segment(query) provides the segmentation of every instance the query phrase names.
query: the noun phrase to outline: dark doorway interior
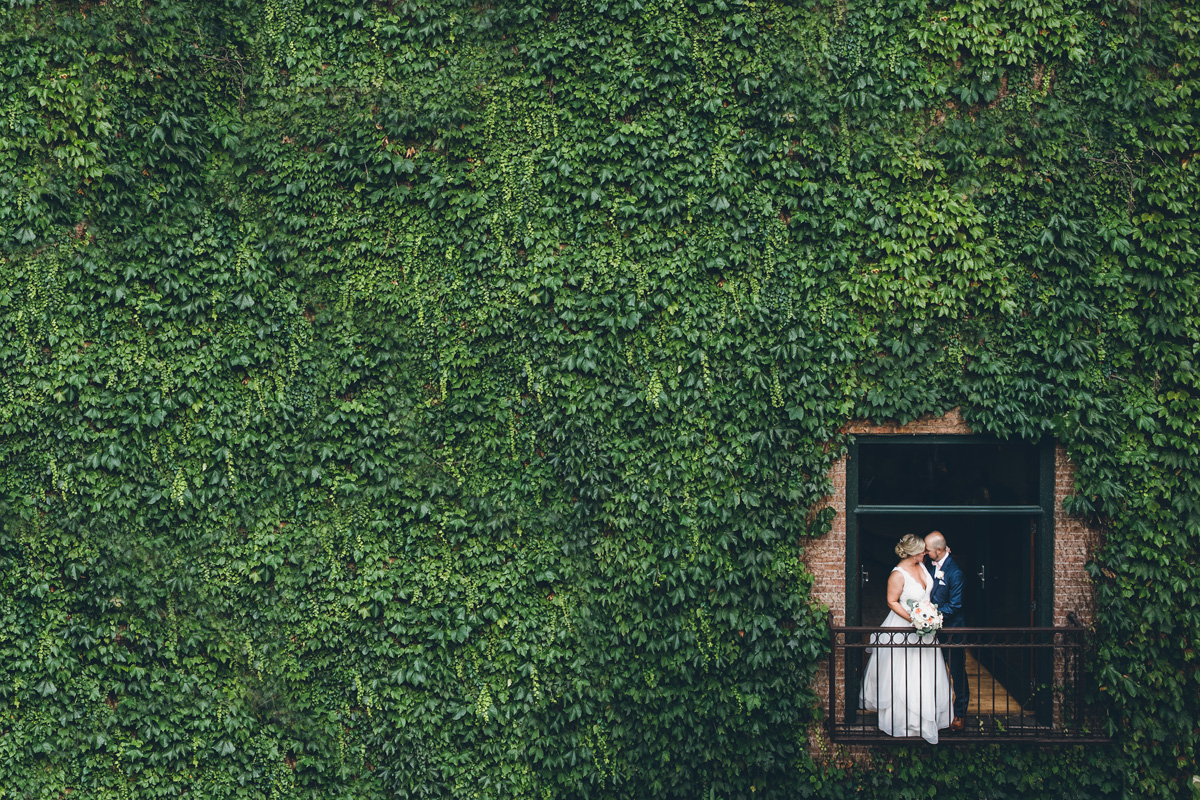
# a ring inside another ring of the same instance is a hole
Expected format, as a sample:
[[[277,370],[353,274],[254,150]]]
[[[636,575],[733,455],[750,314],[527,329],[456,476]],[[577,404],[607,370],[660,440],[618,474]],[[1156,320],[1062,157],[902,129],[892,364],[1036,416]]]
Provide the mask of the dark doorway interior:
[[[898,540],[907,533],[923,536],[935,530],[943,533],[955,559],[966,574],[964,606],[971,627],[1024,627],[1033,625],[1034,592],[1033,556],[1036,522],[1032,517],[1012,515],[994,517],[948,513],[923,513],[911,515],[871,515],[859,519],[859,548],[863,577],[860,625],[877,625],[887,614],[885,587],[888,575],[897,562],[893,549]]]
[[[965,573],[964,604],[968,625],[972,627],[1030,627],[1034,625],[1034,587],[1033,554],[1035,550],[1036,519],[1015,515],[991,516],[929,513],[903,516],[879,515],[863,516],[859,521],[859,548],[862,563],[861,614],[860,625],[877,626],[887,614],[885,592],[888,575],[897,562],[892,548],[905,533],[923,536],[936,529],[944,534],[954,557]],[[992,652],[979,654],[981,662],[1020,703],[1027,701],[1033,677],[1028,662],[1021,658],[997,657]]]
[[[925,535],[934,530],[941,531],[966,577],[964,607],[969,627],[1031,627],[1038,624],[1039,558],[1046,507],[1046,450],[1037,444],[1004,442],[973,437],[882,437],[865,437],[851,450],[852,466],[848,488],[848,513],[853,517],[848,531],[855,537],[849,552],[856,556],[857,565],[848,564],[857,586],[847,586],[856,596],[848,608],[858,611],[849,624],[877,626],[887,614],[885,594],[888,575],[897,562],[893,547],[904,534]],[[1034,677],[1028,662],[991,653],[981,655],[987,669],[1022,703],[1028,698]]]
[[[858,503],[863,505],[936,506],[969,506],[973,507],[1035,505],[1039,504],[1039,448],[1032,444],[974,440],[962,443],[923,442],[920,437],[905,437],[906,441],[893,443],[881,438],[858,444]]]

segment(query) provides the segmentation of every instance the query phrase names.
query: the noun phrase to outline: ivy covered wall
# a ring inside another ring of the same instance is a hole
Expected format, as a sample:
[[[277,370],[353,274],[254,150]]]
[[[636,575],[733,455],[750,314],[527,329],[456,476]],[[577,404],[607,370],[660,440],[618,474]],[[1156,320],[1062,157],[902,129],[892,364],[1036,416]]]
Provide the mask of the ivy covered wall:
[[[1194,3],[1000,0],[863,2],[612,2],[241,0],[14,1],[0,17],[0,537],[0,796],[117,798],[664,797],[928,796],[1177,797],[1195,769],[1200,713],[1200,409],[1196,143],[1200,13]],[[817,701],[809,688],[828,633],[798,558],[807,538],[829,529],[828,514],[815,513],[851,417],[906,420],[959,405],[977,431],[1062,441],[1080,470],[1071,512],[1095,515],[1108,537],[1093,566],[1100,597],[1094,702],[1109,712],[1112,748],[881,750],[861,764],[807,752]]]

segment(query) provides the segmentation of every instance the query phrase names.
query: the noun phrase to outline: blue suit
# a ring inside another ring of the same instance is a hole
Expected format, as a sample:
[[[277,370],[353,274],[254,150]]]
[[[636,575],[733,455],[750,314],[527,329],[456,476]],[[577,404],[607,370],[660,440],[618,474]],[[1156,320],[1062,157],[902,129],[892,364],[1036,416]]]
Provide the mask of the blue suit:
[[[925,566],[930,575],[934,578],[930,598],[943,615],[943,628],[966,627],[966,618],[963,610],[964,574],[951,555],[947,555],[941,567],[941,577],[937,576],[933,563],[927,560]],[[961,648],[948,649],[948,665],[954,689],[954,717],[965,718],[969,697],[969,687],[965,670],[965,651]],[[960,642],[961,637],[950,636],[946,642],[952,644]]]

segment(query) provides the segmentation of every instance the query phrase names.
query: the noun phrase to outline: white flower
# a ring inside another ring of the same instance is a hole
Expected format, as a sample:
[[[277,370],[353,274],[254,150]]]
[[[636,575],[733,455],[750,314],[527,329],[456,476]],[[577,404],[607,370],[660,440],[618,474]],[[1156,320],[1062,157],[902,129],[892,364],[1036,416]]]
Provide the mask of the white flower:
[[[909,600],[911,622],[920,635],[930,635],[943,627],[943,616],[933,603],[925,602],[919,603]]]

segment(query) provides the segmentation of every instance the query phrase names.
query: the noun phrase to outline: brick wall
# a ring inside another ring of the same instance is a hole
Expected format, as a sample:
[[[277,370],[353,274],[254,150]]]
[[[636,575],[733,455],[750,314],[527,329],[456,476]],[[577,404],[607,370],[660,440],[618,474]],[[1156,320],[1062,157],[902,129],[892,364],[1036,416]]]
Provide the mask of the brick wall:
[[[876,424],[863,420],[854,420],[843,427],[843,432],[851,434],[925,434],[929,435],[940,434],[969,434],[973,432],[963,419],[960,409],[956,408],[941,416],[926,415],[910,423],[903,425],[886,423]]]
[[[1055,451],[1055,511],[1054,626],[1066,626],[1068,613],[1074,611],[1085,623],[1091,621],[1095,605],[1094,590],[1084,568],[1090,554],[1099,543],[1099,532],[1088,526],[1085,520],[1065,514],[1062,510],[1062,500],[1073,492],[1074,466],[1068,459],[1064,448],[1060,444]],[[846,461],[843,457],[831,470],[833,493],[822,504],[835,510],[831,530],[824,536],[805,542],[803,561],[814,576],[813,595],[830,608],[833,625],[846,625],[846,511],[845,507]],[[905,425],[872,423],[860,420],[849,422],[842,430],[851,434],[919,434],[964,435],[973,433],[957,408],[941,416],[928,415]],[[834,748],[825,740],[823,731],[814,730],[809,743],[813,756],[823,758],[842,757],[865,758],[869,750],[862,748]],[[813,686],[827,716],[829,695],[827,664],[822,663]],[[844,713],[842,692],[838,692],[839,713]]]
[[[1053,625],[1068,626],[1067,616],[1073,610],[1086,625],[1094,620],[1095,594],[1090,578],[1084,568],[1091,554],[1100,544],[1100,533],[1080,518],[1066,514],[1062,507],[1063,500],[1073,493],[1075,466],[1069,459],[1063,446],[1057,445],[1055,453],[1055,510],[1054,514],[1055,540],[1054,599]]]
[[[845,576],[846,570],[846,517],[845,513],[846,459],[842,457],[832,468],[831,475],[833,493],[822,505],[834,508],[835,514],[830,531],[826,535],[805,542],[803,559],[808,569],[814,576],[813,594],[822,602],[829,606],[835,625],[844,625],[846,612]]]

